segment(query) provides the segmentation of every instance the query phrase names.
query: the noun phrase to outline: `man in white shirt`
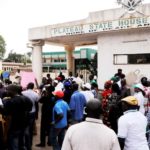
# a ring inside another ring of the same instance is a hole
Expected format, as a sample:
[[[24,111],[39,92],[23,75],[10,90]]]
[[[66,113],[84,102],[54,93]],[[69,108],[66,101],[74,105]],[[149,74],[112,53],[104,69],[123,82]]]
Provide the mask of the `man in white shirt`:
[[[124,115],[119,118],[118,123],[118,135],[119,141],[121,148],[121,150],[149,150],[148,145],[146,138],[146,134],[147,120],[145,116],[140,112],[138,110],[138,100],[133,96],[129,96],[123,99],[122,100],[122,108],[124,112]]]
[[[26,143],[25,141],[27,149],[29,149],[30,150],[32,146],[33,132],[35,120],[36,118],[37,108],[39,97],[39,95],[33,90],[34,88],[34,83],[30,82],[29,84],[28,82],[27,89],[28,90],[23,91],[22,94],[27,97],[31,100],[33,105],[32,104],[32,109],[29,114],[29,123],[25,133],[25,137]]]
[[[87,102],[92,99],[94,99],[94,95],[91,90],[91,84],[89,83],[87,83],[83,85],[83,88],[84,90],[80,92],[85,96],[86,102]]]
[[[15,80],[16,84],[20,84],[21,80],[20,69],[17,69],[17,72],[15,74]]]
[[[61,77],[57,77],[55,81],[54,79],[55,84],[56,82],[55,91],[59,91],[59,90],[63,91],[64,87],[64,85],[63,85]]]
[[[137,83],[139,84],[134,85],[134,95],[138,101],[139,111],[144,114],[145,114],[145,110],[144,106],[146,98],[145,99],[145,94],[143,85],[141,83]]]
[[[87,116],[86,121],[73,125],[69,128],[67,132],[63,143],[62,150],[120,150],[120,148],[118,140],[116,135],[113,130],[104,125],[100,119],[102,112],[101,104],[100,103],[98,99],[93,99],[95,100],[90,100],[87,104],[86,113],[87,111]]]

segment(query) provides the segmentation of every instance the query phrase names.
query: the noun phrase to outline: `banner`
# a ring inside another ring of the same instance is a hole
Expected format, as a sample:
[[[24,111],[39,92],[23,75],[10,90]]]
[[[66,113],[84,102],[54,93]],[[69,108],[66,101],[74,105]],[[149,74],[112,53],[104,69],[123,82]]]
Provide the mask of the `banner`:
[[[28,83],[33,82],[36,86],[35,78],[36,80],[34,73],[32,72],[22,72],[20,73],[21,77],[21,85],[24,89],[28,84]]]

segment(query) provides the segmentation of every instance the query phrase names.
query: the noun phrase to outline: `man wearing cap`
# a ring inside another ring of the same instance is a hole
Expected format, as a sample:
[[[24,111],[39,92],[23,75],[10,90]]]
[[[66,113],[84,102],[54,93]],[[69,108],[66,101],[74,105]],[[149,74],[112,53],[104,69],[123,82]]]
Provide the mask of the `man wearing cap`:
[[[71,97],[72,93],[71,82],[68,80],[67,79],[64,83],[64,101],[66,101],[69,105]]]
[[[58,91],[53,92],[53,93],[56,98],[56,102],[53,109],[53,120],[52,125],[53,123],[52,136],[52,145],[54,150],[61,150],[62,143],[64,138],[65,133],[65,129],[67,126],[67,116],[70,110],[68,104],[62,99],[64,96],[64,95],[63,91],[60,90]]]
[[[31,100],[32,104],[32,109],[29,114],[29,123],[27,128],[25,132],[25,138],[27,142],[26,143],[26,147],[27,145],[28,149],[31,149],[32,145],[33,135],[33,131],[36,118],[36,114],[38,111],[37,109],[38,105],[38,101],[40,97],[33,89],[34,89],[34,84],[35,83],[32,82],[28,83],[27,88],[27,90],[23,91],[22,90],[22,95],[26,96],[27,97]]]
[[[124,114],[124,115],[119,118],[118,123],[118,135],[119,141],[121,148],[121,150],[149,150],[146,138],[146,134],[147,120],[145,116],[140,112],[138,110],[138,100],[133,96],[129,96],[123,99],[122,100],[122,107]]]
[[[141,83],[137,83],[139,84],[134,85],[134,93],[135,91],[134,95],[138,101],[139,111],[143,114],[145,114],[145,110],[144,106],[146,98],[145,99],[145,94],[143,85]]]
[[[87,102],[92,99],[94,99],[94,95],[91,90],[91,84],[89,83],[87,83],[83,85],[83,88],[84,90],[80,92],[85,96],[85,98]]]

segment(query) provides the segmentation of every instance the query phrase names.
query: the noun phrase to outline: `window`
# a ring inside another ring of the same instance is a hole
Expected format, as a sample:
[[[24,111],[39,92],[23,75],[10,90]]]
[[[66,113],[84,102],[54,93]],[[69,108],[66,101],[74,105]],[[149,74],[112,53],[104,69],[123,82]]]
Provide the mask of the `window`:
[[[48,72],[48,67],[43,67],[43,72]]]
[[[60,60],[58,59],[54,59],[54,62],[60,62]]]
[[[60,59],[61,62],[66,62],[66,59]]]
[[[131,54],[133,55],[129,55],[128,58],[129,62],[128,60],[129,64],[150,64],[150,54]]]
[[[126,55],[115,55],[114,58],[115,56],[114,63],[117,64],[127,64],[128,60],[128,56]]]
[[[114,54],[114,64],[118,65],[119,64],[150,64],[150,53],[147,53],[143,54],[122,54],[124,55],[120,54]]]

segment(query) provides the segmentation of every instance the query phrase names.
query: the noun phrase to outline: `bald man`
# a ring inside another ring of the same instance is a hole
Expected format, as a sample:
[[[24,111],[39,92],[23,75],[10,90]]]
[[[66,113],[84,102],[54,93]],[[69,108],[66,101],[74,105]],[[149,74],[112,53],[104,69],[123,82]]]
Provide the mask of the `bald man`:
[[[87,114],[87,117],[85,121],[81,123],[79,123],[70,127],[67,132],[63,143],[62,150],[92,150],[90,149],[97,150],[120,150],[120,148],[118,140],[116,135],[114,131],[103,124],[101,118],[102,110],[101,105],[98,99],[94,99],[89,101],[88,101],[86,110]]]

